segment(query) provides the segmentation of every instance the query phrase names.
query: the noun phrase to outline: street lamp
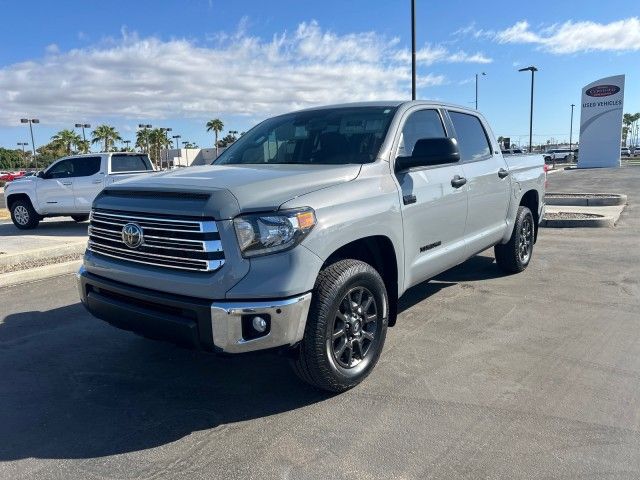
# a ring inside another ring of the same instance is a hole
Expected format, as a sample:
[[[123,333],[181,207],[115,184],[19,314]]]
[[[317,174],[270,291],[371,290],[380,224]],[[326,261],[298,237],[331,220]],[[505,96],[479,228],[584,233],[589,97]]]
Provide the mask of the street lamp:
[[[146,148],[146,153],[149,153],[149,146],[148,135],[146,135],[147,128],[148,129],[152,128],[152,124],[140,124],[139,123],[138,128],[143,130],[144,132],[145,130]]]
[[[82,128],[82,131],[83,139],[86,143],[85,128],[91,128],[91,125],[86,123],[76,123],[75,126],[75,128]]]
[[[175,140],[176,149],[179,149],[178,140],[179,139],[181,138],[181,135],[175,135],[171,137]]]
[[[415,0],[411,0],[411,25],[412,47],[412,100],[416,100],[416,43],[415,20]]]
[[[18,142],[17,145],[22,147],[22,153],[23,161],[25,166],[25,170],[27,169],[26,154],[25,150],[25,146],[27,146],[30,144],[27,142]]]
[[[530,66],[518,70],[519,72],[530,71],[531,73],[531,87],[530,110],[530,116],[529,149],[529,153],[533,152],[532,151],[532,130],[533,108],[534,82],[534,73],[539,70],[534,66]]]
[[[32,125],[40,122],[39,119],[31,119],[23,118],[19,121],[23,124],[29,124],[30,131],[32,144],[33,154],[34,159],[36,168],[37,170],[37,160],[35,146],[33,131],[33,129]]]
[[[126,151],[129,151],[129,146],[131,142],[131,140],[123,140],[123,142],[126,146]]]
[[[475,75],[475,108],[477,111],[478,107],[478,78],[479,74],[477,72]],[[482,76],[486,76],[486,73],[484,72],[481,73]]]
[[[165,133],[165,138],[168,144],[169,141],[168,132],[172,131],[172,128],[170,127],[164,127],[164,128],[159,129]],[[166,159],[167,167],[168,169],[168,149]],[[161,160],[161,169],[162,167],[162,158]]]
[[[573,119],[573,115],[575,104],[571,104],[571,111],[570,130],[569,153],[571,159],[572,157],[573,159],[572,146],[572,137]]]

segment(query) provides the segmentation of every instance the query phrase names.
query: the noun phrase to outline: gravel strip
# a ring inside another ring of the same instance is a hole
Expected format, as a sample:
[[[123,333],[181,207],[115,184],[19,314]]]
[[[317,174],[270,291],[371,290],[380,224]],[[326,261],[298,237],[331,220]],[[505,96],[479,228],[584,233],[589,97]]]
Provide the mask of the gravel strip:
[[[42,266],[72,261],[81,259],[83,256],[83,252],[79,252],[77,253],[54,257],[44,258],[23,263],[0,266],[0,274],[29,269]]]
[[[610,198],[608,197],[614,198],[618,198],[621,196],[618,194],[594,193],[547,193],[544,197],[551,198]]]
[[[587,219],[604,218],[603,215],[584,213],[571,212],[567,212],[549,213],[547,212],[544,218],[548,220],[580,220]]]

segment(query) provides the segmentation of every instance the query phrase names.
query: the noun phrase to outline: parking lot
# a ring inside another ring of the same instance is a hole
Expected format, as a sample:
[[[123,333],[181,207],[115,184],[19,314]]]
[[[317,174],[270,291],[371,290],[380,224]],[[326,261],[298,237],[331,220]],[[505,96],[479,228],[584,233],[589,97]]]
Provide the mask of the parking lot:
[[[548,191],[627,193],[630,201],[615,229],[542,229],[530,267],[522,274],[507,277],[496,267],[490,250],[429,282],[416,286],[403,298],[397,326],[390,330],[380,363],[363,385],[341,395],[322,394],[297,381],[283,357],[266,354],[229,358],[213,357],[146,340],[117,330],[89,316],[79,304],[73,274],[0,290],[0,477],[13,479],[186,478],[511,478],[638,478],[640,474],[640,216],[639,203],[640,166],[609,170],[565,171],[550,175]]]

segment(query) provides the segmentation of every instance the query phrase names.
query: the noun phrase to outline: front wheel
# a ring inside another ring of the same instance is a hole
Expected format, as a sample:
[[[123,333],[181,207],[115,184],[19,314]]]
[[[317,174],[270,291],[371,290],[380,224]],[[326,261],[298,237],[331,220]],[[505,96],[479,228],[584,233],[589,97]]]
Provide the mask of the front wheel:
[[[388,321],[388,296],[383,280],[375,269],[365,262],[349,259],[336,262],[320,272],[314,289],[304,337],[292,362],[294,370],[302,380],[321,389],[334,392],[342,392],[357,385],[369,375],[379,358],[385,341]]]
[[[528,265],[532,257],[535,234],[535,226],[532,213],[529,208],[523,206],[519,206],[512,234],[510,240],[505,244],[499,244],[494,247],[496,261],[499,267],[505,271],[511,273],[518,273],[523,271]]]
[[[40,217],[31,204],[30,201],[21,199],[14,202],[11,206],[11,219],[16,227],[23,230],[36,228],[40,221]]]

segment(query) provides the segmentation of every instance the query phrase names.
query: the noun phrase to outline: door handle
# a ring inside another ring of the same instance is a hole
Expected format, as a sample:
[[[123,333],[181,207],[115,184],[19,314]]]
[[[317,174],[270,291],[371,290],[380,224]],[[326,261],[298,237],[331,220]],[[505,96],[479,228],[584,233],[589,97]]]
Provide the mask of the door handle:
[[[72,184],[72,182],[62,182],[61,181],[62,185],[68,186],[71,186]]]
[[[417,199],[415,195],[414,194],[410,194],[408,195],[404,195],[403,197],[403,201],[404,205],[408,205],[411,204],[416,203]]]
[[[96,184],[100,184],[103,183],[103,179],[96,179],[95,181],[94,179],[92,183]]]
[[[498,175],[500,179],[507,177],[509,174],[509,172],[503,168],[500,168],[498,172]]]
[[[458,175],[455,175],[451,181],[451,183],[452,187],[457,189],[461,187],[467,183],[467,179]]]

